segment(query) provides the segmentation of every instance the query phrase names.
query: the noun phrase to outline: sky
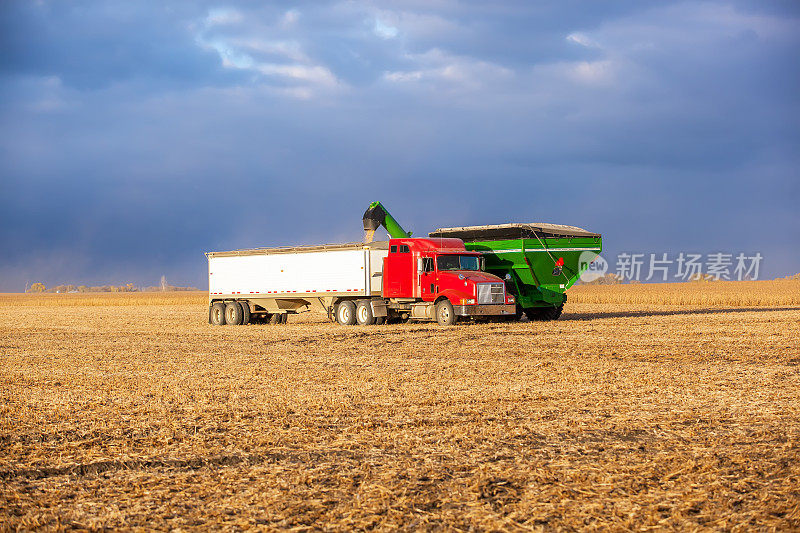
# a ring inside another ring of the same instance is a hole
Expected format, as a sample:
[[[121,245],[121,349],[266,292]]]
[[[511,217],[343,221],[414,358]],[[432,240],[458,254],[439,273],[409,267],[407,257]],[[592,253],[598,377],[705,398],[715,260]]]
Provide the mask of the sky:
[[[459,2],[444,0],[397,2],[323,1],[303,2],[25,1],[0,3],[0,291],[23,291],[28,282],[156,285],[163,274],[171,284],[207,287],[206,251],[253,247],[354,241],[362,239],[361,217],[370,202],[379,199],[406,228],[421,236],[438,227],[535,221],[577,225],[604,235],[604,254],[612,265],[619,253],[761,253],[761,278],[800,273],[800,2]]]

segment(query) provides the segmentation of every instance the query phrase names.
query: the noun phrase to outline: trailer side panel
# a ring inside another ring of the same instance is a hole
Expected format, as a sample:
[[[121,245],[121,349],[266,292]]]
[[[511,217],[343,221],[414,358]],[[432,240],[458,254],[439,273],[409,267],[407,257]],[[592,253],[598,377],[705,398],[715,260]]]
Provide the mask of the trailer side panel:
[[[209,290],[212,295],[240,295],[244,296],[259,295],[287,294],[352,293],[362,295],[370,295],[371,284],[367,283],[370,264],[367,260],[369,254],[362,249],[297,253],[263,254],[239,256],[209,256]]]

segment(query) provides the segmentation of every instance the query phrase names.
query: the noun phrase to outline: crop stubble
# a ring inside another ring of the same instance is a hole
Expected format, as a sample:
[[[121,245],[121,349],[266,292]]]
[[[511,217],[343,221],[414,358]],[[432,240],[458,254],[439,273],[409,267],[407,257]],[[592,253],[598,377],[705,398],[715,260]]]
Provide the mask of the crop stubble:
[[[307,315],[285,326],[209,327],[203,293],[171,294],[0,296],[0,529],[45,527],[275,528],[320,529],[385,528],[461,529],[662,528],[789,529],[800,527],[800,309],[778,298],[755,307],[748,298],[697,305],[621,304],[605,288],[578,287],[563,316],[555,323],[478,324],[445,329],[428,324],[344,328]],[[676,287],[664,287],[664,302],[671,303]],[[796,282],[786,282],[784,296],[800,288]],[[686,284],[682,291],[709,290],[698,284]],[[650,286],[639,298],[653,298]]]

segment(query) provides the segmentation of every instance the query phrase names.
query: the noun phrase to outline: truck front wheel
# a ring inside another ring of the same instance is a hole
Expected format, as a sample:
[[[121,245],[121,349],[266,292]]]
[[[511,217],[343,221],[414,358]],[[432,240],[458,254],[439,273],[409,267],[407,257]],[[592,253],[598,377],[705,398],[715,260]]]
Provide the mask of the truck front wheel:
[[[371,304],[369,300],[362,300],[357,303],[356,309],[356,320],[359,325],[371,325],[375,323],[375,318],[373,314]]]
[[[356,322],[356,312],[355,305],[352,301],[346,300],[339,303],[337,307],[336,314],[337,322],[341,325],[354,325]]]
[[[437,303],[435,308],[437,321],[439,325],[446,326],[450,326],[454,325],[456,321],[456,317],[452,303],[449,300],[445,299]]]
[[[231,302],[228,302],[225,307],[225,323],[231,325],[242,325],[243,312],[241,307],[239,303],[235,301]]]
[[[218,326],[225,325],[225,304],[221,302],[214,302],[211,307],[210,312],[210,316],[211,324]]]

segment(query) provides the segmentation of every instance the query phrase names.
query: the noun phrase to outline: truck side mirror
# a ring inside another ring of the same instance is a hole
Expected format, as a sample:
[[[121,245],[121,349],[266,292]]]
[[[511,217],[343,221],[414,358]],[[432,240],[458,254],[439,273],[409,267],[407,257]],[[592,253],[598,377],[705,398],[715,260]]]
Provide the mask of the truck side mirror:
[[[418,273],[422,273],[424,270],[424,266],[423,268],[424,262],[422,257],[418,257],[417,260],[417,271]]]

